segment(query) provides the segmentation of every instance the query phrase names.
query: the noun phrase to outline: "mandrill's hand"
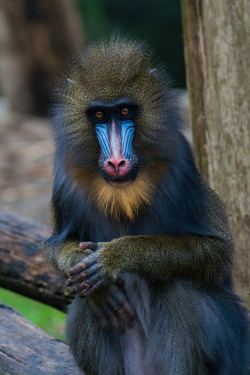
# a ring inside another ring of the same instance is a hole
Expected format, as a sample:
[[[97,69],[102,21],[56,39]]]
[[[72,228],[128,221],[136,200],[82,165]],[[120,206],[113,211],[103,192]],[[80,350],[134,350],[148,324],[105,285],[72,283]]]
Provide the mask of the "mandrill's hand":
[[[69,277],[66,282],[66,286],[68,286],[71,294],[79,293],[80,297],[85,297],[92,293],[99,287],[108,281],[104,273],[101,265],[100,252],[101,243],[87,242],[80,242],[79,246],[81,250],[85,250],[86,255],[84,257],[81,261],[71,268],[69,270],[67,274]]]
[[[135,311],[128,300],[126,293],[123,287],[123,282],[119,278],[113,283],[106,278],[101,268],[99,259],[100,255],[98,251],[101,244],[90,242],[82,242],[79,246],[84,252],[84,258],[67,272],[69,277],[65,284],[71,289],[69,293],[74,294],[79,293],[79,297],[89,297],[90,302],[104,329],[109,329],[112,325],[118,332],[122,333],[126,326],[131,327],[136,316]]]
[[[134,309],[128,301],[126,293],[121,284],[117,281],[116,283],[109,283],[105,285],[100,287],[97,291],[90,295],[89,299],[92,306],[102,326],[105,330],[109,330],[113,326],[119,333],[123,333],[126,327],[132,328],[133,324],[136,314]]]

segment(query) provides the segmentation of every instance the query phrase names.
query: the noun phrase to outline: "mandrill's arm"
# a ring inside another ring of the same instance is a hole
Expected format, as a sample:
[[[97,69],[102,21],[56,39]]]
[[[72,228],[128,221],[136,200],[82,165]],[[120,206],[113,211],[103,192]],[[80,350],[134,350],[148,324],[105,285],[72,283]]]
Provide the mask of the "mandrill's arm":
[[[87,253],[83,251],[83,250],[79,248],[79,242],[71,240],[65,240],[60,238],[60,235],[53,234],[49,239],[41,243],[40,249],[45,255],[47,259],[55,268],[59,270],[63,277],[66,276],[69,269],[70,268],[82,260],[84,256],[88,255],[92,252]]]
[[[228,227],[228,223],[219,199],[212,191],[208,190],[206,209],[204,216],[204,221],[200,220],[200,225],[203,223],[211,235],[199,234],[199,229],[197,224],[197,233],[173,236],[164,234],[129,236],[120,237],[109,242],[98,243],[95,252],[77,264],[68,271],[68,284],[73,285],[76,277],[81,273],[83,283],[89,282],[92,290],[99,286],[107,278],[115,281],[119,273],[128,272],[134,272],[138,273],[149,281],[161,281],[166,282],[172,279],[178,279],[189,280],[201,285],[217,285],[226,280],[230,280],[231,274],[233,251],[233,241]]]
[[[207,285],[218,284],[230,275],[231,269],[233,248],[230,236],[228,239],[217,237],[200,235],[180,236],[173,237],[161,234],[162,235],[154,235],[126,236],[104,243],[97,243],[97,251],[70,269],[68,273],[68,285],[74,284],[76,278],[82,277],[83,283],[90,283],[92,291],[107,278],[115,280],[119,273],[126,272],[134,272],[138,273],[151,281],[166,281],[173,278],[192,280],[202,285]]]

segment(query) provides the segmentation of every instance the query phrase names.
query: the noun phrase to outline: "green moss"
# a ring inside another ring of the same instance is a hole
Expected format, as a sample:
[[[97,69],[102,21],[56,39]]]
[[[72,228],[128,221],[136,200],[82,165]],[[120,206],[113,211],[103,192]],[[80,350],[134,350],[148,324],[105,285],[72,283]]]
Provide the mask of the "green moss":
[[[64,340],[64,326],[65,318],[66,314],[46,305],[20,295],[1,288],[0,289],[0,301],[7,305],[8,305],[15,309],[23,315],[32,322],[50,334],[59,339]]]

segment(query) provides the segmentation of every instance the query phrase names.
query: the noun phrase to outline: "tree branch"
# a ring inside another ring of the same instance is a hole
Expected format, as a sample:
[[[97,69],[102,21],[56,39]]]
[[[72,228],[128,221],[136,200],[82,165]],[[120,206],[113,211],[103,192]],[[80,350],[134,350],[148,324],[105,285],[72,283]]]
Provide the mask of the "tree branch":
[[[0,286],[36,300],[61,310],[65,311],[66,307],[72,299],[64,293],[64,282],[56,270],[52,269],[46,261],[42,254],[38,252],[38,243],[43,240],[49,237],[50,233],[50,228],[46,226],[9,212],[0,211]]]

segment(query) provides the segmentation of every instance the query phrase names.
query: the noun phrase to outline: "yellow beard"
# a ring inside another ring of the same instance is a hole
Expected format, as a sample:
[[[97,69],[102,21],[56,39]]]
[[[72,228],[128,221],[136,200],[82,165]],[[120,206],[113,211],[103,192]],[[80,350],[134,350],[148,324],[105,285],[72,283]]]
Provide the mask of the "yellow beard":
[[[143,204],[149,205],[151,202],[154,185],[146,173],[140,172],[135,180],[128,185],[122,186],[113,186],[108,183],[100,176],[94,178],[90,184],[90,193],[91,197],[97,205],[99,209],[107,215],[109,214],[118,219],[122,216],[127,216],[130,220],[134,220]]]

